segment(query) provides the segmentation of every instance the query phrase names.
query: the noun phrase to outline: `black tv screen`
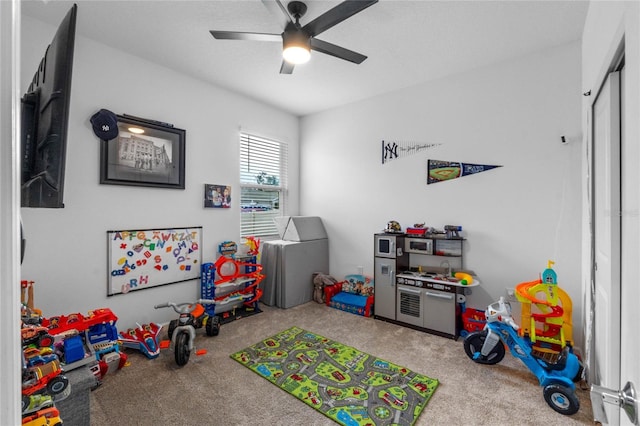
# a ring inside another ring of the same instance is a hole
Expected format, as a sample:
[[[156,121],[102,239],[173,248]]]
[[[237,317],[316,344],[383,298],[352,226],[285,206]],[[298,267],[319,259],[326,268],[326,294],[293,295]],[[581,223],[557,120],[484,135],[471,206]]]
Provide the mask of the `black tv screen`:
[[[21,118],[22,125],[21,140],[21,206],[39,208],[64,208],[63,200],[68,123],[77,8],[75,3],[60,24],[37,69],[32,81],[22,99]]]

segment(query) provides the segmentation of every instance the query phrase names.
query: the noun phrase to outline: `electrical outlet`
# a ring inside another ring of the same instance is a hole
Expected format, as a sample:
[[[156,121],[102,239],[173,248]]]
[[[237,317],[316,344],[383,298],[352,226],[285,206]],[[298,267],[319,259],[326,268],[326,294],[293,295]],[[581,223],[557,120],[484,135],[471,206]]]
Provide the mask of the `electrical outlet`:
[[[513,288],[506,288],[506,290],[507,298],[506,296],[507,301],[512,302],[516,302],[517,300],[515,294],[515,289]]]

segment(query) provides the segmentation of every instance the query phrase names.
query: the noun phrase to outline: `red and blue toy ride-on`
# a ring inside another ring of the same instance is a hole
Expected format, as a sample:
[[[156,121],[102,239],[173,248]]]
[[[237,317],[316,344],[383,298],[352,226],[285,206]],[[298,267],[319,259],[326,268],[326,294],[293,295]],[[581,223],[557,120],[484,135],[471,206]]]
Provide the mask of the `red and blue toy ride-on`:
[[[564,346],[555,357],[541,357],[529,338],[518,335],[519,327],[512,318],[510,305],[501,297],[499,301],[489,305],[485,313],[487,322],[483,330],[471,333],[465,337],[464,344],[465,354],[476,363],[493,365],[499,363],[505,356],[505,345],[509,348],[513,356],[521,360],[539,380],[539,384],[543,387],[544,399],[552,409],[564,415],[573,415],[579,410],[580,404],[575,392],[575,383],[581,379],[582,366],[578,358],[573,352],[570,345]]]

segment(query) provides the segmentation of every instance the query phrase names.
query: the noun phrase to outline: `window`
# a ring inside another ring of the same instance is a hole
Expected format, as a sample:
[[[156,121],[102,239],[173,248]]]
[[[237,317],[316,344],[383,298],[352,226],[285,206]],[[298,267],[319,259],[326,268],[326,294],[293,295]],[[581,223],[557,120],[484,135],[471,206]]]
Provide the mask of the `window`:
[[[247,134],[240,133],[240,142],[241,232],[241,237],[249,236],[264,237],[274,236],[278,233],[273,219],[285,215],[287,179],[287,144]]]

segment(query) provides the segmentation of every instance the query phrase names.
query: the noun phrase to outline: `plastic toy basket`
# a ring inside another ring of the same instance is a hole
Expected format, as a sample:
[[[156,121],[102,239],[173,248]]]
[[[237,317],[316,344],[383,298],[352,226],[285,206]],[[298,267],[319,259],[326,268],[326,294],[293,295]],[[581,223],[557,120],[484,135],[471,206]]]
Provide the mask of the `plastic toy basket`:
[[[466,308],[464,312],[462,313],[463,329],[460,334],[461,336],[465,336],[469,333],[482,330],[486,323],[485,311],[472,308]]]

